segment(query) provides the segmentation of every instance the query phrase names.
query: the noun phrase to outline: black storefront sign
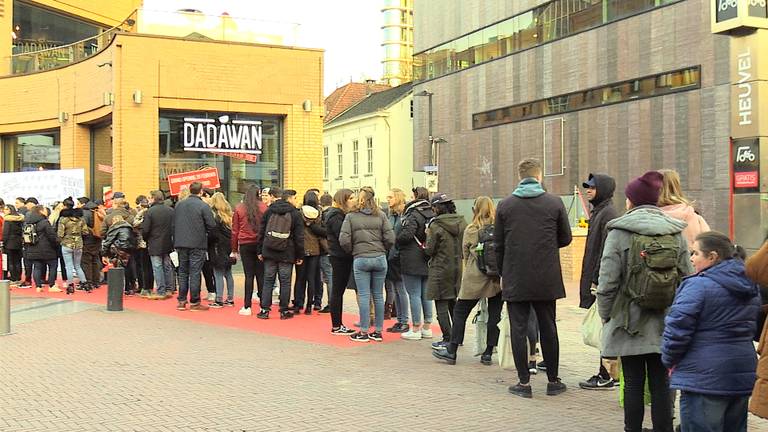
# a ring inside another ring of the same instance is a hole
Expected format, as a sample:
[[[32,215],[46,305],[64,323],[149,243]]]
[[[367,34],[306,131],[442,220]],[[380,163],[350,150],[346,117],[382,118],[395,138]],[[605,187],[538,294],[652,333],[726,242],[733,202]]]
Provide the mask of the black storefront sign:
[[[768,18],[768,5],[766,0],[749,0],[749,7],[748,11],[750,17]]]
[[[746,193],[758,193],[760,190],[760,166],[759,139],[755,138],[737,139],[732,141],[733,167],[733,189],[735,194]]]
[[[738,0],[714,0],[714,5],[716,12],[716,19],[717,23],[722,22],[738,17]]]

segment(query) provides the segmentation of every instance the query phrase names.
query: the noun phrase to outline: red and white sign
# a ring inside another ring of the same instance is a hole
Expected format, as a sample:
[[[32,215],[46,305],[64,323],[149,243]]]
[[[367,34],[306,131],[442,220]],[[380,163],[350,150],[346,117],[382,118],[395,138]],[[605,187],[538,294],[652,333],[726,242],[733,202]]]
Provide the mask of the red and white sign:
[[[734,173],[734,188],[754,188],[759,186],[758,175],[758,171],[752,171],[750,172],[738,172]]]
[[[217,154],[228,157],[232,158],[239,159],[254,163],[258,162],[258,155],[254,154],[242,153],[231,153],[215,152],[214,150],[213,154]]]
[[[104,205],[107,208],[112,208],[113,196],[113,191],[111,186],[104,186],[102,189]]]
[[[217,168],[212,167],[196,171],[174,174],[169,174],[167,178],[171,195],[178,195],[182,189],[187,188],[194,182],[201,182],[204,188],[215,189],[220,188],[220,181]]]
[[[99,164],[97,164],[97,170],[105,173],[112,174],[113,172],[113,167],[109,165]]]

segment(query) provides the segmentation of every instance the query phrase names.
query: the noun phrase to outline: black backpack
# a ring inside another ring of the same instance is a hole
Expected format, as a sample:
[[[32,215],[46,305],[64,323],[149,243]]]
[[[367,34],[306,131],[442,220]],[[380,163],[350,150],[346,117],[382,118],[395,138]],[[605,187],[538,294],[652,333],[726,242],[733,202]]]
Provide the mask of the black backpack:
[[[274,250],[287,250],[291,244],[291,234],[293,222],[292,212],[288,212],[283,214],[272,214],[267,223],[264,235],[264,240],[263,247]]]
[[[22,239],[24,245],[36,245],[38,242],[38,235],[35,224],[25,223],[22,230]]]
[[[488,276],[500,276],[499,264],[497,259],[496,246],[494,240],[494,233],[495,227],[492,223],[491,225],[487,225],[480,229],[478,233],[478,244],[476,248],[477,256],[477,266],[482,273]]]

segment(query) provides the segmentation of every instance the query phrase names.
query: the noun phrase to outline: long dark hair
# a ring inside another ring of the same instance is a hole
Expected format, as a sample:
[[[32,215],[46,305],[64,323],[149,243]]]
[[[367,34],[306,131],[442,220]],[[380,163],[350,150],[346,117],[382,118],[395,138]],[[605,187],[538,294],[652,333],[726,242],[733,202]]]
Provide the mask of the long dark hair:
[[[713,252],[717,253],[718,257],[717,262],[728,260],[733,258],[746,259],[746,252],[741,246],[735,245],[731,242],[730,238],[724,234],[716,231],[707,231],[699,234],[694,240],[699,243],[699,246],[701,252],[708,255]]]
[[[256,220],[261,217],[261,210],[260,205],[261,201],[260,188],[256,185],[251,185],[247,190],[243,202],[246,208],[247,218],[249,223],[254,230],[258,231],[259,227]]]
[[[320,205],[319,198],[317,194],[314,190],[308,190],[305,194],[303,198],[303,205],[310,206],[319,209]]]
[[[18,215],[18,212],[14,205],[9,204],[5,207],[9,210],[9,214],[14,216]]]

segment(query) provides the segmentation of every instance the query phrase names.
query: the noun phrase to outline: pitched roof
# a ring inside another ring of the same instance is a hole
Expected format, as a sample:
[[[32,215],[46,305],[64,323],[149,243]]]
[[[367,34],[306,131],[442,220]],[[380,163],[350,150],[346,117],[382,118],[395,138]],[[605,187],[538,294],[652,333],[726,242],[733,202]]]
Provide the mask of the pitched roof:
[[[412,90],[412,83],[409,82],[393,88],[370,95],[353,106],[326,124],[341,122],[359,116],[379,111],[388,107],[403,98],[406,94]]]
[[[387,85],[371,83],[356,83],[352,82],[338,88],[325,99],[324,103],[326,111],[326,115],[324,119],[324,123],[328,123],[340,114],[363,99],[370,94],[392,88]]]

